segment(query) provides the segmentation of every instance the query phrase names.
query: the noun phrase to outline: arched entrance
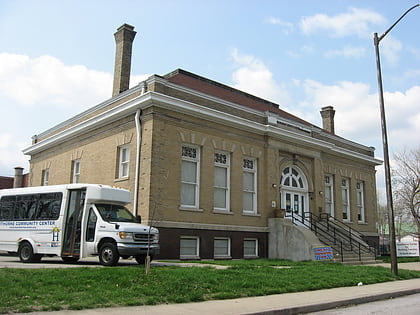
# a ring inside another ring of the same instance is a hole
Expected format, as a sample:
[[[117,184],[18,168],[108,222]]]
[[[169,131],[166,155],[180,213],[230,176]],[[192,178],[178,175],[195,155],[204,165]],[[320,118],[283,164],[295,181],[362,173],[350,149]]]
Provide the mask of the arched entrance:
[[[281,187],[280,194],[281,206],[286,212],[286,217],[293,217],[295,222],[301,225],[304,225],[304,213],[309,211],[308,187],[308,183],[306,178],[302,171],[298,167],[293,165],[287,167],[283,170],[280,183],[281,183]]]

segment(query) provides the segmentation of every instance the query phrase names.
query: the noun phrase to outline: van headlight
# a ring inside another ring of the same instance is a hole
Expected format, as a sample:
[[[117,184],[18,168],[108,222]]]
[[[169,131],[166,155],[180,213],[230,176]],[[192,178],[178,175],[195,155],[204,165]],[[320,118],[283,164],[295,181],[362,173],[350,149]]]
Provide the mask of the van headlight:
[[[119,232],[119,237],[122,239],[133,239],[133,233],[127,232]]]

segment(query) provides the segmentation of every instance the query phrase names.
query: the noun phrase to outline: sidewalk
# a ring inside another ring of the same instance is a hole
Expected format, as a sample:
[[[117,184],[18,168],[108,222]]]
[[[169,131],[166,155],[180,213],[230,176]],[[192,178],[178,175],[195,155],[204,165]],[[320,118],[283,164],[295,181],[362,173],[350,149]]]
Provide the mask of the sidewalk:
[[[413,280],[396,281],[377,284],[367,285],[312,291],[265,296],[226,300],[208,301],[195,303],[175,304],[170,304],[151,306],[140,306],[128,307],[106,308],[77,311],[43,312],[36,312],[30,314],[47,315],[68,314],[99,315],[97,314],[118,315],[144,314],[151,315],[178,314],[188,315],[197,314],[203,315],[218,314],[298,314],[318,311],[355,304],[359,304],[412,294],[420,293],[420,279],[411,279]],[[420,263],[399,264],[399,269],[405,269],[420,270]],[[380,264],[384,266],[389,267],[389,264]]]

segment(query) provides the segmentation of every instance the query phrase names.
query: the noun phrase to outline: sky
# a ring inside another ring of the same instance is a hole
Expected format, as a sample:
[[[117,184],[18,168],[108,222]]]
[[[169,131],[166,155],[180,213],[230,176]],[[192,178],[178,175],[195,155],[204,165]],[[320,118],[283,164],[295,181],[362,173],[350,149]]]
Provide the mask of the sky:
[[[164,75],[178,68],[186,70],[277,103],[284,109],[318,126],[322,126],[319,110],[325,106],[335,106],[335,133],[347,139],[376,148],[375,157],[383,159],[377,77],[373,33],[383,34],[408,8],[419,3],[419,0],[288,0],[211,0],[159,0],[149,1],[71,0],[0,0],[0,176],[14,176],[14,167],[20,166],[29,171],[28,157],[21,150],[30,146],[32,137],[111,97],[115,50],[114,33],[119,26],[126,23],[134,26],[137,33],[133,46],[131,86],[134,86],[152,74]],[[420,6],[402,19],[380,43],[380,50],[390,154],[420,147]],[[383,168],[378,166],[378,186],[380,191],[384,185]]]

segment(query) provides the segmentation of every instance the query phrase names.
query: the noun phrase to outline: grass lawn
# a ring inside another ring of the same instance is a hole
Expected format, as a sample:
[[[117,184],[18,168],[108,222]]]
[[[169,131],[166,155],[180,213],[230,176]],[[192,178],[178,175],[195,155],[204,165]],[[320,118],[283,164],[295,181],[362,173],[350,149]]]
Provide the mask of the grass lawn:
[[[398,257],[397,260],[398,263],[415,262],[420,262],[420,257]],[[381,256],[376,259],[381,260],[387,263],[391,263],[391,257],[389,256]]]
[[[336,263],[308,262],[297,263],[279,260],[257,259],[259,260],[219,261],[215,263],[231,265],[229,269],[219,270],[209,267],[152,267],[150,275],[146,276],[142,266],[99,268],[37,269],[0,269],[0,313],[62,310],[67,309],[81,309],[103,307],[192,302],[215,299],[223,299],[265,295],[357,285],[358,281],[367,284],[403,279],[420,278],[420,272],[400,270],[398,278],[394,277],[389,269],[381,267],[359,266],[344,266]],[[290,266],[290,268],[278,269],[273,266]]]

